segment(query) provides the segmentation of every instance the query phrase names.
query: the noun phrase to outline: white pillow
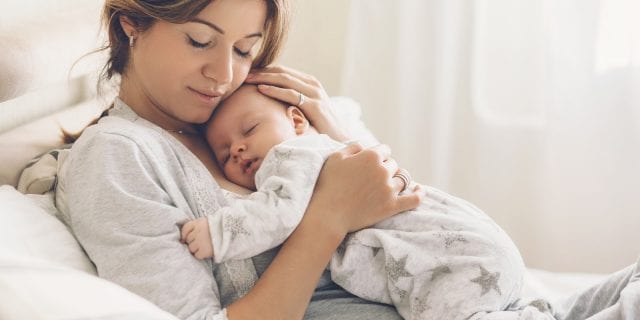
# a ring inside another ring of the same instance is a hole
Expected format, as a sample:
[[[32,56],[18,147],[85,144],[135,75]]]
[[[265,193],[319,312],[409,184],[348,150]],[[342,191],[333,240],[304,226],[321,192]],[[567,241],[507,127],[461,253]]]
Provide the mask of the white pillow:
[[[55,217],[56,211],[51,193],[43,195],[24,195],[8,185],[0,186],[0,320],[43,319],[176,319],[153,304],[119,286],[97,277],[94,267],[66,226]]]
[[[46,262],[24,258],[0,256],[0,319],[11,320],[91,319],[112,320],[118,319],[167,320],[178,320],[174,316],[162,310],[148,301],[112,283],[87,273]]]
[[[18,256],[34,260],[40,260],[65,266],[92,274],[97,274],[94,267],[74,237],[63,223],[56,218],[57,211],[53,205],[53,199],[51,193],[43,195],[25,195],[8,185],[0,186],[0,249],[0,255]]]

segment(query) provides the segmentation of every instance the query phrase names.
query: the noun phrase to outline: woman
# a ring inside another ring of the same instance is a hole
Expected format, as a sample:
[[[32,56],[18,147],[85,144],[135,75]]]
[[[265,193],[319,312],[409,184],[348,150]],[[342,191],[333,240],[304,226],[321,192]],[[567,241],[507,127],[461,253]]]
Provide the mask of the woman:
[[[276,57],[286,31],[289,12],[287,0],[194,0],[172,1],[106,0],[103,17],[109,34],[110,58],[106,66],[106,77],[121,76],[119,94],[109,115],[85,131],[75,144],[58,176],[56,203],[102,277],[117,283],[183,319],[383,319],[401,319],[393,307],[368,302],[351,296],[333,284],[324,270],[330,257],[346,234],[418,205],[419,199],[414,195],[397,197],[391,177],[398,169],[385,147],[369,150],[353,145],[331,156],[325,163],[309,206],[299,226],[281,248],[250,259],[214,266],[209,262],[196,260],[179,240],[180,225],[226,204],[224,188],[239,193],[247,191],[224,179],[207,145],[196,129],[198,124],[205,122],[218,104],[244,81],[272,85],[261,88],[263,93],[293,105],[299,105],[316,128],[340,140],[345,138],[335,125],[326,107],[326,94],[313,78],[285,68],[267,68],[246,78],[251,67],[265,67]],[[612,275],[604,282],[557,305],[554,314],[557,319],[584,319],[595,314],[598,319],[637,319],[640,293],[640,268],[637,264]],[[528,306],[512,306],[508,319],[534,319],[533,309],[550,312],[548,304],[535,300]],[[242,221],[230,221],[228,228],[239,233],[243,232]],[[494,314],[482,319],[507,319],[505,314]]]
[[[365,150],[354,144],[335,154],[326,162],[304,220],[281,248],[248,260],[216,266],[207,261],[197,261],[179,240],[180,225],[191,219],[203,216],[226,203],[224,189],[239,193],[247,192],[224,178],[202,136],[198,134],[197,126],[207,120],[219,102],[234,91],[245,80],[264,84],[263,93],[290,104],[299,105],[318,129],[340,140],[345,139],[328,112],[326,95],[318,82],[303,74],[284,68],[266,68],[247,79],[250,68],[267,66],[277,56],[287,28],[289,5],[287,0],[198,0],[170,1],[106,0],[103,18],[109,34],[109,59],[105,69],[107,78],[120,75],[119,93],[109,114],[96,125],[87,128],[75,144],[59,175],[57,202],[78,240],[96,266],[100,276],[119,284],[183,319],[244,319],[355,318],[400,319],[393,307],[366,302],[347,294],[332,283],[324,271],[331,255],[348,232],[365,227],[401,211],[417,207],[418,195],[398,196],[391,176],[399,169],[384,147]],[[227,227],[242,233],[242,221],[231,221]]]

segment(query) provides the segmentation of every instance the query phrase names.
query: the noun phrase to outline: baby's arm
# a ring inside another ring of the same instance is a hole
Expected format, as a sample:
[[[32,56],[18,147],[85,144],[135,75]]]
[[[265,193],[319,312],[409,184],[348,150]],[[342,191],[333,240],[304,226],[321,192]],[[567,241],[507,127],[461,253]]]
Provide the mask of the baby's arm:
[[[291,147],[285,143],[273,148],[265,158],[256,176],[257,191],[245,198],[232,200],[231,204],[203,218],[186,223],[182,229],[182,237],[189,245],[189,249],[199,259],[213,257],[216,263],[234,259],[244,259],[254,256],[279,245],[290,235],[300,222],[313,192],[317,177],[323,165],[327,152],[323,149]]]

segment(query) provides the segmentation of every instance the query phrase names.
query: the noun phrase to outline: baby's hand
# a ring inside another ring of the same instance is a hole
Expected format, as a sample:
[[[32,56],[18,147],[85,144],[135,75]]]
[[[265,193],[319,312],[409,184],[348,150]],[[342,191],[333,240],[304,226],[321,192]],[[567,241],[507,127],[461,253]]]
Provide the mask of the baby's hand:
[[[206,217],[202,217],[188,222],[184,224],[181,230],[181,242],[187,244],[190,252],[198,259],[212,258],[214,253],[213,254],[212,240],[210,235],[208,221]]]

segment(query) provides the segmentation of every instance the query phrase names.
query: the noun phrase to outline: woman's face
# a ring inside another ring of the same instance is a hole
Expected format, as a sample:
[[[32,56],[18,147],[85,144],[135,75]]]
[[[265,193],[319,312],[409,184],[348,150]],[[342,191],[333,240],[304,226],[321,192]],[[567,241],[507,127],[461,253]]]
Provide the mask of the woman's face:
[[[150,113],[175,123],[202,123],[206,121],[220,101],[237,89],[244,80],[260,47],[266,15],[266,5],[264,0],[214,0],[190,22],[183,24],[173,24],[158,20],[148,31],[138,35],[132,48],[132,56],[123,80],[130,82],[126,90],[130,101],[124,100],[129,104],[152,109]],[[158,122],[166,122],[161,119],[149,119]]]

